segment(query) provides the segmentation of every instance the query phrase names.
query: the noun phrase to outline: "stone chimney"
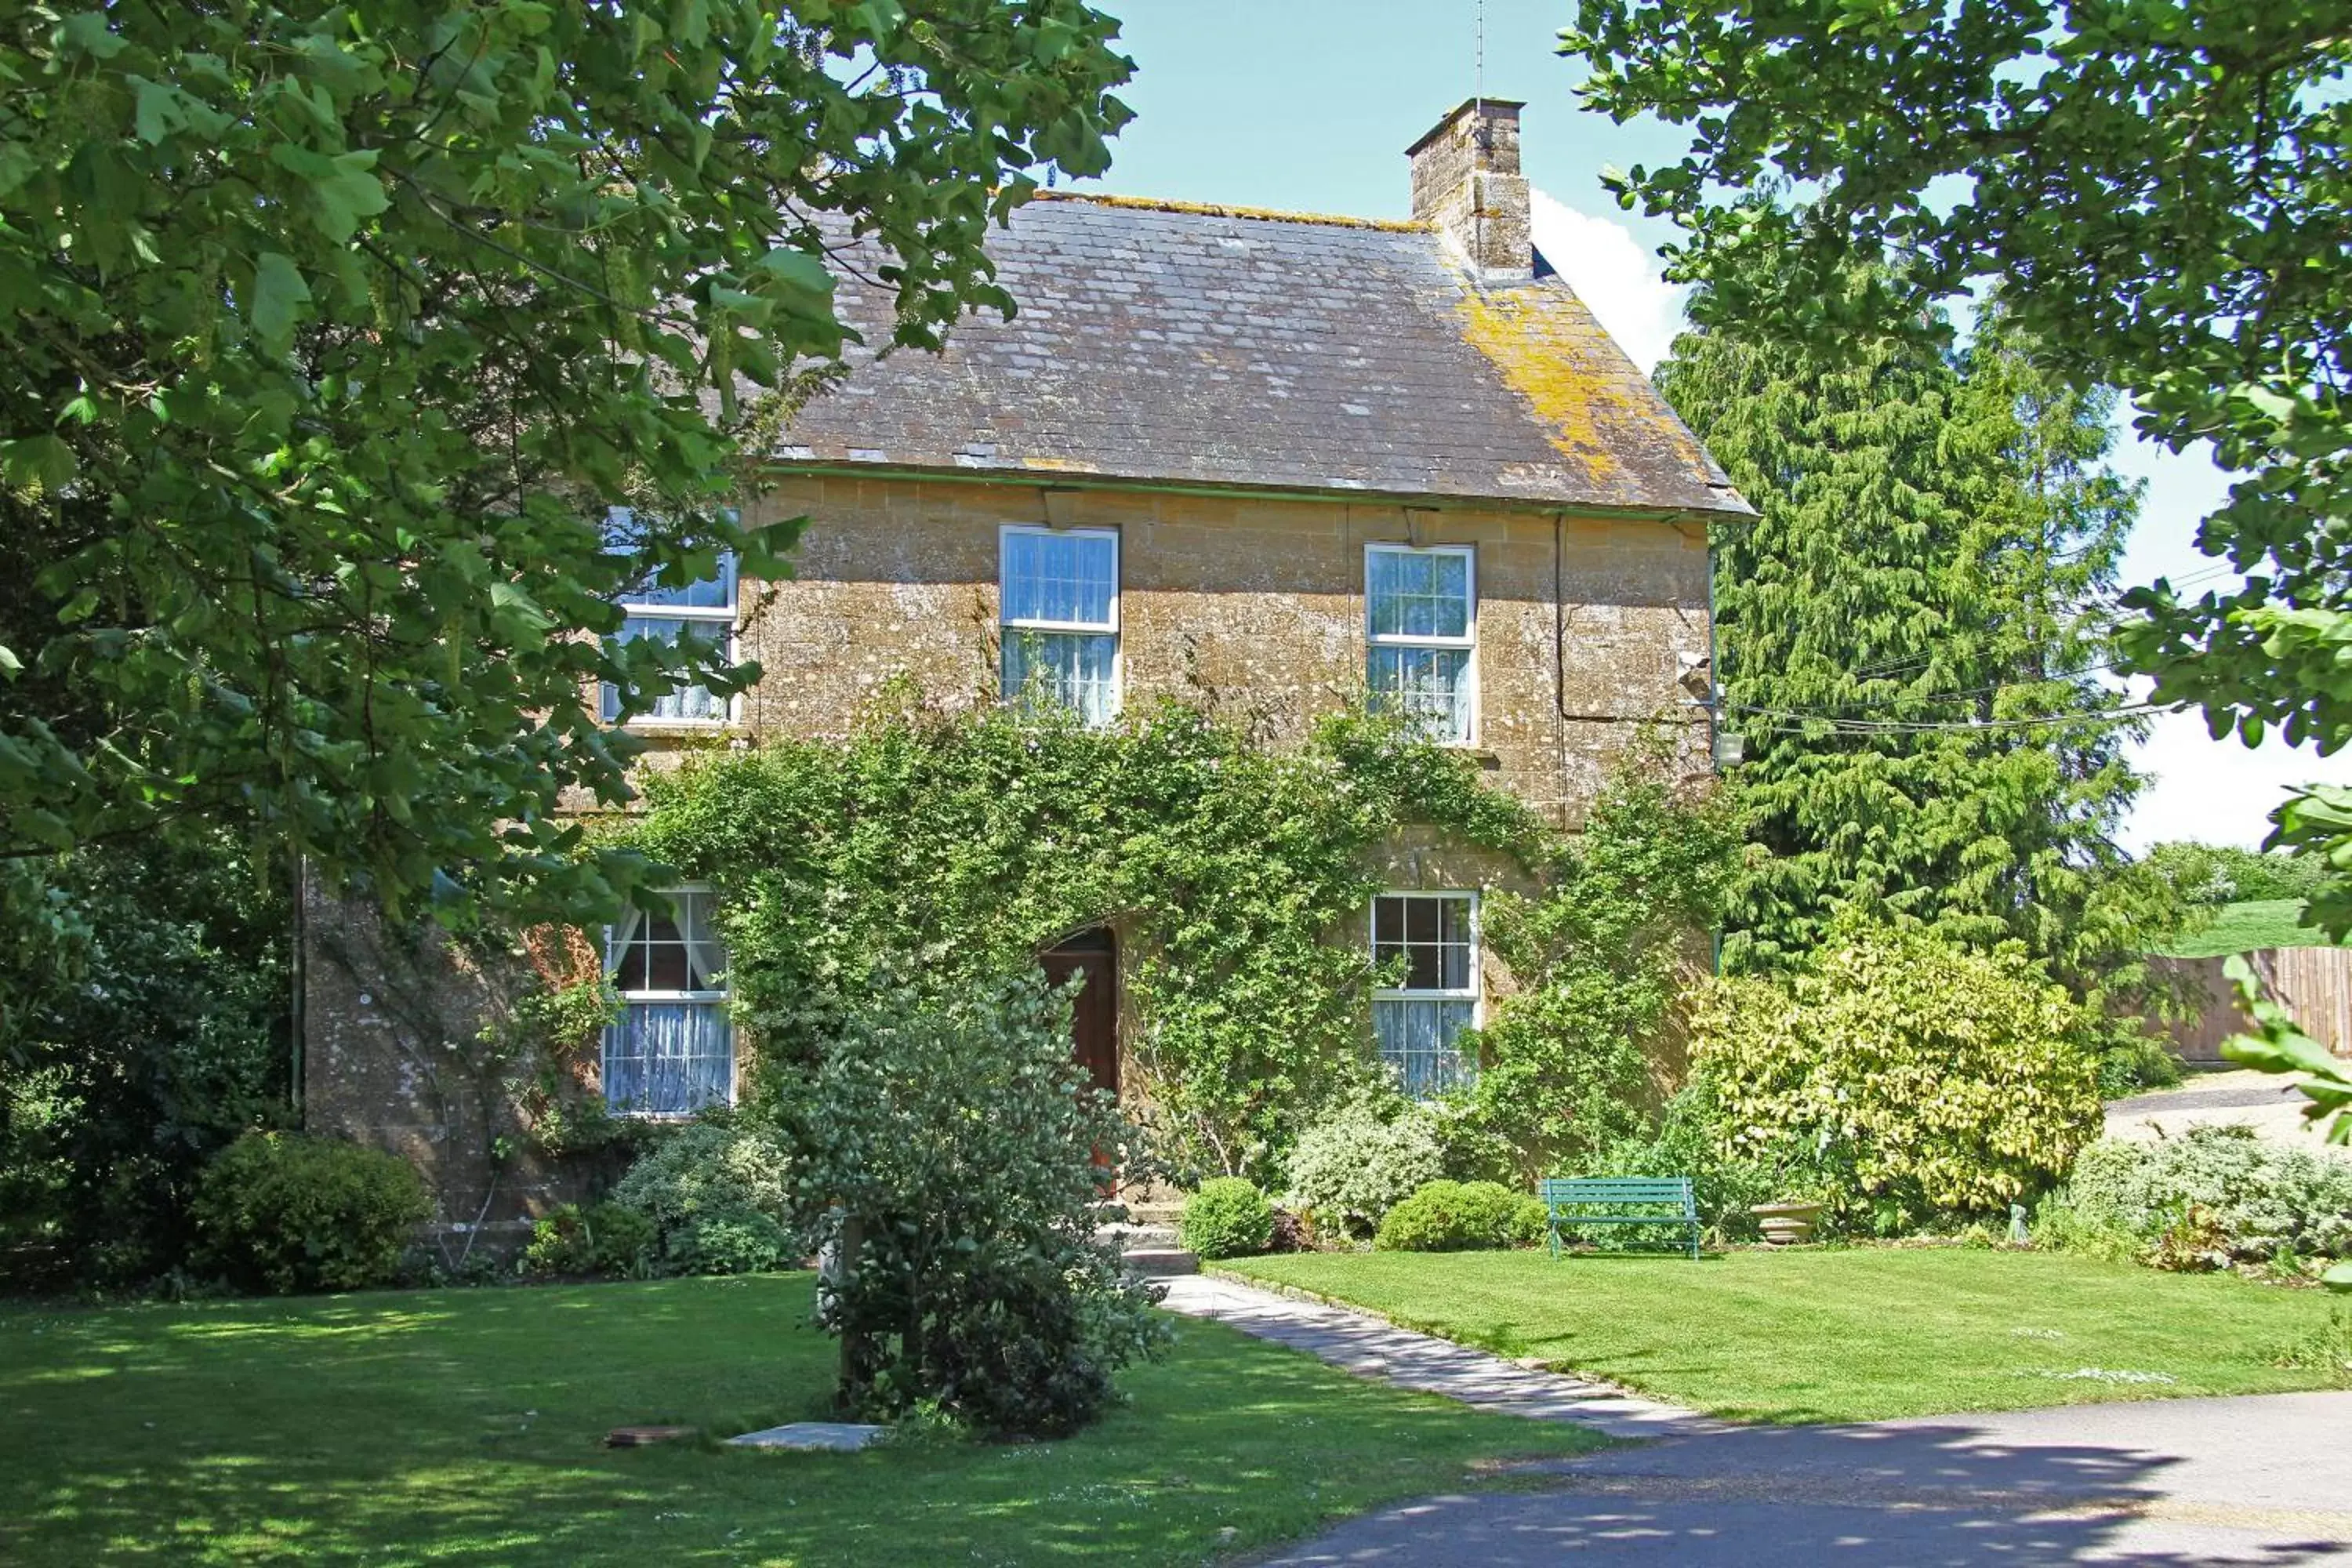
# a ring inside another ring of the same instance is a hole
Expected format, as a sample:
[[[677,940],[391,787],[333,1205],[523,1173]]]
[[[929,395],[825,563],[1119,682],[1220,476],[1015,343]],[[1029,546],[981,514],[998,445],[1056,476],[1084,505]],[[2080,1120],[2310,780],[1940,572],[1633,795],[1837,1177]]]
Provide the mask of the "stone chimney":
[[[1533,275],[1528,186],[1520,171],[1519,102],[1483,98],[1465,101],[1406,151],[1411,162],[1413,218],[1434,224],[1480,273],[1526,279]]]

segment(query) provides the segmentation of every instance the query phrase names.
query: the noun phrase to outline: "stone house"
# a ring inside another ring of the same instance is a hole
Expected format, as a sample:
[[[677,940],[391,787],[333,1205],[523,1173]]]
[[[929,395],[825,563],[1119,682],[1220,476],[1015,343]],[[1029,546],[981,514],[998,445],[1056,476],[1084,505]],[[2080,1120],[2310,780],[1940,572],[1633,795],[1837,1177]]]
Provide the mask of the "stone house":
[[[1276,743],[1368,688],[1476,755],[1495,784],[1572,827],[1631,726],[1659,716],[1684,722],[1704,757],[1710,675],[1708,525],[1749,514],[1724,475],[1531,243],[1516,104],[1488,100],[1459,106],[1410,149],[1413,220],[1381,221],[1053,194],[1020,210],[990,246],[1018,315],[969,319],[940,354],[866,354],[793,419],[762,508],[808,520],[788,583],[716,581],[631,603],[627,636],[670,637],[688,625],[723,631],[766,675],[733,702],[684,689],[635,724],[663,745],[841,734],[894,676],[950,699],[1053,698],[1097,723],[1153,695],[1209,693],[1246,709]],[[600,1084],[615,1110],[673,1116],[730,1099],[740,1069],[706,899],[682,889],[674,921],[635,919],[611,933],[606,959],[628,1013],[604,1037]],[[1496,868],[1437,841],[1396,845],[1384,895],[1351,938],[1407,957],[1407,985],[1374,999],[1381,1046],[1410,1085],[1441,1083],[1458,1068],[1450,1042],[1477,1017],[1490,981],[1477,947],[1477,899]],[[306,1098],[310,1124],[405,1147],[437,1171],[449,1218],[463,1218],[484,1182],[457,1156],[446,1100],[419,1092],[419,1052],[393,1049],[391,1003],[350,965],[311,962],[305,988]],[[1097,931],[1045,956],[1049,971],[1087,973],[1077,1047],[1102,1083],[1120,1087],[1117,936]],[[872,343],[888,342],[887,295],[845,279],[839,306]],[[364,917],[312,904],[312,948]],[[479,999],[432,983],[422,1000],[471,1017]]]

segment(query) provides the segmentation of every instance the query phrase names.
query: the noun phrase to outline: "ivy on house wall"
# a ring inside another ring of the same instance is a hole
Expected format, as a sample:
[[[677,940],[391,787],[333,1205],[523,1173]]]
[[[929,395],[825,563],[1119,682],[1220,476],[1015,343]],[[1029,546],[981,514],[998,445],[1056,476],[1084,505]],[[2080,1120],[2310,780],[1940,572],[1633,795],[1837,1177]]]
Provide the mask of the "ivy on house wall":
[[[1475,761],[1361,711],[1327,718],[1298,749],[1263,749],[1238,726],[1171,700],[1093,731],[1066,718],[985,708],[948,714],[901,687],[845,743],[781,738],[751,753],[705,752],[646,783],[649,811],[613,830],[642,852],[718,890],[737,1020],[755,1040],[760,1075],[802,1073],[821,1058],[862,995],[884,983],[952,990],[1032,963],[1042,950],[1097,924],[1118,932],[1129,1013],[1126,1046],[1163,1153],[1184,1174],[1226,1173],[1267,1179],[1304,1121],[1339,1100],[1389,1091],[1370,1039],[1370,958],[1362,942],[1340,941],[1381,889],[1378,848],[1412,824],[1517,862],[1534,889],[1590,889],[1585,853],[1516,799],[1484,784]],[[1542,979],[1564,978],[1579,941],[1562,939]]]

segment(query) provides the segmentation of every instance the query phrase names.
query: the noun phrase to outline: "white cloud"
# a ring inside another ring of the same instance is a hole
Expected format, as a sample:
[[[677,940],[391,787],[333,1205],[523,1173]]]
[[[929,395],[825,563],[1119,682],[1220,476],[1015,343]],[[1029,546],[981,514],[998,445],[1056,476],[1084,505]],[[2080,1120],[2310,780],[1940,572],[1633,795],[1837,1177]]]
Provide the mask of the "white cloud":
[[[1621,223],[1580,212],[1540,190],[1531,192],[1531,229],[1535,247],[1570,285],[1645,375],[1654,371],[1684,325],[1683,302],[1685,289],[1664,281],[1659,262]]]

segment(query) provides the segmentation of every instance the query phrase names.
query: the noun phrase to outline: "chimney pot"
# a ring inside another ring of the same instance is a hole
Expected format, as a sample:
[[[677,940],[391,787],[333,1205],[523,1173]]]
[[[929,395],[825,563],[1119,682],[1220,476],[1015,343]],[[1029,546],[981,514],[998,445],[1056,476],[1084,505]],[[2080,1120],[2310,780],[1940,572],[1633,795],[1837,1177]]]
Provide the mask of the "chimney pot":
[[[1435,225],[1479,273],[1514,281],[1533,277],[1528,184],[1520,171],[1519,121],[1521,102],[1474,97],[1451,111],[1408,150],[1412,176],[1413,217]]]

